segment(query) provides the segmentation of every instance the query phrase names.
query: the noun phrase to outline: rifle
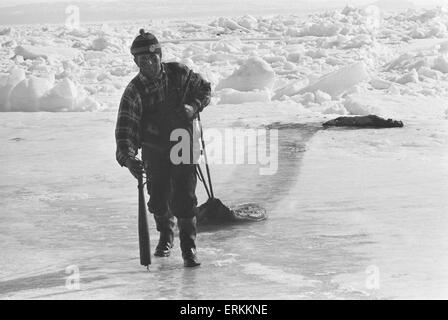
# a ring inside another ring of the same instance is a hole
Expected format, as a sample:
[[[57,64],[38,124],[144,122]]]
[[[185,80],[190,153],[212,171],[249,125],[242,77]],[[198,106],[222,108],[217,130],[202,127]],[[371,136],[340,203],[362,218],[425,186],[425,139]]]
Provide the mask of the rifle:
[[[139,208],[138,211],[138,227],[139,239],[140,261],[141,265],[146,266],[149,271],[149,266],[151,262],[150,237],[145,196],[144,186],[143,179],[143,174],[141,174],[138,179],[138,204]]]

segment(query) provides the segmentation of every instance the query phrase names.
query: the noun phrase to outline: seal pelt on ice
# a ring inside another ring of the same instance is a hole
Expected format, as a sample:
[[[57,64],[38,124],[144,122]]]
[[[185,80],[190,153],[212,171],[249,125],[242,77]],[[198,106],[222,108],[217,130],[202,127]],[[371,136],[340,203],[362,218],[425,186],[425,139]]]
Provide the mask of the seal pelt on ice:
[[[365,116],[342,116],[332,120],[330,120],[322,124],[324,127],[335,126],[340,127],[345,126],[349,127],[370,128],[382,128],[403,127],[403,122],[391,119],[385,119],[375,115],[369,115]]]

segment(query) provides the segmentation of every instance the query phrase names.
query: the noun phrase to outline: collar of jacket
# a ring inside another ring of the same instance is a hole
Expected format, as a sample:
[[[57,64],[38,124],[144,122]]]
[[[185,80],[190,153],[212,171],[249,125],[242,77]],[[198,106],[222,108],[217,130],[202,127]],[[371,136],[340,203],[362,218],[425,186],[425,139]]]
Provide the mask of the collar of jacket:
[[[149,93],[153,91],[162,87],[163,87],[163,80],[164,80],[166,76],[166,72],[164,63],[162,63],[161,66],[161,74],[159,78],[153,80],[148,78],[140,72],[139,72],[138,76],[143,85],[144,88],[146,93]]]

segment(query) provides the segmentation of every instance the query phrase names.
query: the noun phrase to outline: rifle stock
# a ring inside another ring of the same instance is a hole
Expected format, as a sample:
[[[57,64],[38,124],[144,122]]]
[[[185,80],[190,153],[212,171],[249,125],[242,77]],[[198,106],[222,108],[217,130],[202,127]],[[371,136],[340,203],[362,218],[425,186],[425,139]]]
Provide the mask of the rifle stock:
[[[138,180],[138,203],[139,207],[138,218],[139,247],[140,253],[140,261],[141,265],[148,267],[151,263],[150,240],[149,228],[148,221],[146,204],[144,190],[143,177],[141,174]]]

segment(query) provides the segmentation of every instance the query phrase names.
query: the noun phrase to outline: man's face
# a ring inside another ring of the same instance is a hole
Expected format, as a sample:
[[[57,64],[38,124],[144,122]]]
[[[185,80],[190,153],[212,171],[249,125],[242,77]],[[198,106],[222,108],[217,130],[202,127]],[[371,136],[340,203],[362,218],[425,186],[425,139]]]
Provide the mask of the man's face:
[[[149,53],[145,54],[141,54],[134,57],[134,60],[137,65],[140,69],[141,72],[146,76],[150,78],[152,78],[156,77],[160,74],[161,68],[161,60],[159,55],[154,53]]]

